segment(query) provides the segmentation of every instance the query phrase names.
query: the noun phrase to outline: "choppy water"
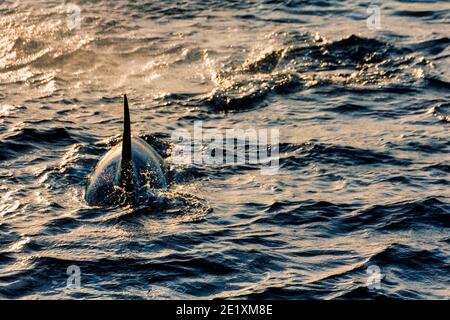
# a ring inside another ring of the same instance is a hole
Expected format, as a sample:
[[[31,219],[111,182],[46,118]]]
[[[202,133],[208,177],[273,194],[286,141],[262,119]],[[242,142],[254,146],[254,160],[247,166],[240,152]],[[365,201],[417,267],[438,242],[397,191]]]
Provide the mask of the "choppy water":
[[[0,298],[321,298],[449,298],[450,137],[449,132],[450,7],[447,1],[381,1],[381,29],[373,31],[367,27],[369,1],[197,1],[73,1],[81,8],[80,29],[69,30],[74,20],[66,15],[67,5],[60,1],[22,1],[0,1]],[[173,187],[159,195],[155,203],[135,208],[92,208],[83,201],[86,178],[102,155],[120,139],[122,110],[120,95],[126,91],[131,99],[133,131],[146,139],[170,161],[171,133],[180,128],[192,129],[194,120],[201,120],[207,128],[280,128],[280,168],[278,176],[261,175],[257,165],[211,167],[206,165],[175,166]],[[81,268],[81,289],[66,289],[67,269],[72,264]],[[379,289],[367,289],[367,267],[377,265],[383,276]]]

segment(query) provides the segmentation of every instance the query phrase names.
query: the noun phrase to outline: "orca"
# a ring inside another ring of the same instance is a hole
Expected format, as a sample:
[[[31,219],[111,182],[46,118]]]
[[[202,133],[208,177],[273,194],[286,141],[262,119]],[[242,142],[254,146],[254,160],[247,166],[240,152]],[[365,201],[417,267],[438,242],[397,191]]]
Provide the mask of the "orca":
[[[158,152],[142,139],[138,137],[132,137],[131,132],[130,116],[127,96],[124,94],[124,109],[123,132],[122,142],[113,147],[97,164],[94,171],[89,175],[85,193],[85,199],[88,204],[94,206],[99,206],[125,204],[137,204],[144,194],[148,194],[153,189],[163,189],[168,187],[167,170],[167,165]]]

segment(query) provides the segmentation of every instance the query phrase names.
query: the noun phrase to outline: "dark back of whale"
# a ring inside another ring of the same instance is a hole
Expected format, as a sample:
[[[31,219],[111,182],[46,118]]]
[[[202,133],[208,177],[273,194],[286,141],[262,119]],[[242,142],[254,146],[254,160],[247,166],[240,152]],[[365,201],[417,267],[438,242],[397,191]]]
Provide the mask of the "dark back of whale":
[[[131,176],[133,183],[133,188],[131,196],[121,182],[121,157],[122,144],[117,145],[112,149],[102,158],[89,178],[86,190],[86,201],[91,205],[113,205],[122,203],[126,201],[135,201],[138,196],[144,192],[156,188],[166,188],[168,184],[166,177],[166,166],[163,160],[155,150],[143,140],[139,138],[131,138],[132,143]]]

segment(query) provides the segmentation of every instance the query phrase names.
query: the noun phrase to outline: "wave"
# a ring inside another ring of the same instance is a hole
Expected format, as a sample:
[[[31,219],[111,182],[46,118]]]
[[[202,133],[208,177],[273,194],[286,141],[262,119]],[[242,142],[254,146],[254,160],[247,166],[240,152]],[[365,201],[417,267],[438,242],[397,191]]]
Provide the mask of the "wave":
[[[438,118],[440,121],[448,123],[450,122],[450,104],[448,103],[442,103],[444,104],[440,104],[433,106],[429,111],[428,109],[428,113],[430,113],[434,116]]]
[[[68,128],[59,128],[41,129],[41,130],[33,128],[20,128],[9,135],[0,142],[0,160],[9,160],[18,156],[22,156],[23,153],[38,148],[48,148],[52,145],[69,145],[69,144],[77,141],[75,136],[71,134]]]
[[[217,85],[211,93],[202,98],[203,103],[211,106],[217,110],[247,110],[264,103],[264,99],[271,94],[287,94],[311,87],[335,85],[347,88],[355,88],[375,87],[377,91],[382,87],[392,90],[402,90],[396,87],[398,82],[416,82],[420,75],[429,68],[429,63],[419,56],[412,56],[414,50],[406,47],[398,48],[391,44],[375,39],[361,37],[354,35],[335,41],[330,41],[307,34],[294,34],[282,41],[281,48],[275,48],[262,52],[239,65],[232,65],[218,71],[215,81]]]
[[[403,230],[407,229],[411,230],[428,225],[440,228],[448,228],[450,224],[448,217],[450,210],[450,205],[433,197],[420,200],[405,201],[397,203],[382,205],[375,205],[366,209],[358,210],[347,217],[343,217],[341,226],[347,230],[355,230],[369,228],[373,228],[379,231],[386,230]]]
[[[365,165],[380,166],[392,165],[397,166],[409,166],[410,160],[395,157],[386,152],[379,152],[371,150],[358,148],[347,146],[324,144],[320,144],[312,142],[299,145],[283,144],[280,145],[280,166],[285,169],[296,168],[309,164],[316,163],[322,163],[343,166]]]

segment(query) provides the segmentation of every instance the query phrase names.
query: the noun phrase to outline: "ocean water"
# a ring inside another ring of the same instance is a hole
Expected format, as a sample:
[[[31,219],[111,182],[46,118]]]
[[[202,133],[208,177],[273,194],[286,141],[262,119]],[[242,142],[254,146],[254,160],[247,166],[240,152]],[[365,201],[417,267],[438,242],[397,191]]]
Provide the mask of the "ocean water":
[[[446,1],[272,1],[198,1],[49,1],[0,1],[0,298],[5,299],[171,299],[178,298],[341,299],[397,298],[402,299],[450,299],[450,246],[450,123],[450,4]],[[158,191],[153,201],[134,207],[120,206],[105,208],[87,206],[83,196],[86,180],[100,158],[122,138],[122,93],[129,94],[133,132],[153,145],[171,165],[172,183],[169,189]],[[192,130],[196,120],[208,129],[279,129],[279,169],[277,175],[261,175],[260,165],[235,165],[173,164],[171,133],[180,129]],[[80,286],[67,286],[73,268],[79,271]],[[373,287],[373,271],[380,281]]]

